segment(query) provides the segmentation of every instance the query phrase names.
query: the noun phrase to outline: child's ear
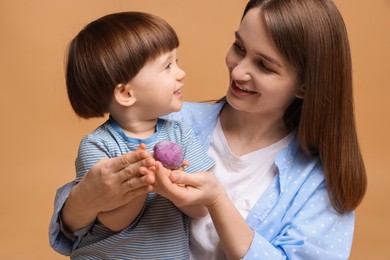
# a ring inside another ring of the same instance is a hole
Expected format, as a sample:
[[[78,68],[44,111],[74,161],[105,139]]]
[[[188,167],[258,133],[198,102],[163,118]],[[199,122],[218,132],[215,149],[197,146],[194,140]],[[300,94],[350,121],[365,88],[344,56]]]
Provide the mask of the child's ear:
[[[305,85],[301,85],[295,96],[298,98],[303,99],[305,94],[306,89]]]
[[[133,105],[136,101],[136,98],[130,84],[125,84],[121,83],[117,85],[114,90],[114,97],[115,99],[120,105],[125,106],[129,106]]]

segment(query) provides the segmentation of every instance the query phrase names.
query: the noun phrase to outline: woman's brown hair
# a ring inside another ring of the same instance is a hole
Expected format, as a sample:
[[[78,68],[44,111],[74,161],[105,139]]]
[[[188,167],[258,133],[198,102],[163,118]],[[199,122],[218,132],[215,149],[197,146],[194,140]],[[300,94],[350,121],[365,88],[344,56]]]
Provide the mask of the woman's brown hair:
[[[290,130],[296,129],[301,149],[309,155],[318,155],[323,163],[328,193],[333,206],[339,213],[344,213],[355,209],[361,202],[365,193],[367,184],[365,168],[358,143],[354,115],[352,85],[352,68],[349,44],[346,28],[342,17],[337,8],[331,0],[252,0],[247,3],[243,16],[252,8],[261,8],[261,19],[264,19],[272,38],[281,53],[297,69],[301,83],[305,88],[305,94],[304,99],[296,99],[285,112],[285,123]]]
[[[179,40],[173,28],[161,18],[150,14],[138,12],[123,12],[108,15],[95,20],[84,27],[70,43],[67,60],[66,73],[66,83],[68,95],[71,105],[76,114],[83,118],[103,117],[107,113],[109,104],[112,98],[115,86],[121,83],[125,84],[139,72],[146,62],[157,57],[159,55],[171,51],[179,46]]]

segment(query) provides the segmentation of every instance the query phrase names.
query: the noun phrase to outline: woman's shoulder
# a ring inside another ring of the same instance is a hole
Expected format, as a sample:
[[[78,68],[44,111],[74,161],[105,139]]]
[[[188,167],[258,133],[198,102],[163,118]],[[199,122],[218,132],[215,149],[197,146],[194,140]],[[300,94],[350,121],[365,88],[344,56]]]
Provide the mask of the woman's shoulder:
[[[324,172],[323,165],[319,157],[306,154],[300,147],[298,139],[294,132],[294,137],[286,148],[279,153],[277,157],[275,162],[279,169],[279,177],[282,183],[285,178],[292,178],[296,180],[300,179],[302,182],[308,177],[315,178],[320,182],[324,181]]]
[[[166,135],[170,133],[171,134],[184,136],[185,135],[192,134],[194,131],[191,125],[190,126],[187,122],[181,121],[174,119],[163,118],[159,118],[158,124],[160,125],[159,132],[160,130],[160,134],[165,133],[166,133]]]
[[[218,119],[221,110],[225,104],[225,102],[213,103],[205,103],[184,102],[182,108],[179,112],[172,113],[162,118],[167,119],[174,120],[184,122],[191,126],[202,145],[207,149],[210,141],[210,137]]]
[[[192,110],[211,111],[217,109],[225,104],[225,102],[183,102],[183,108],[181,109],[186,110],[184,109]]]
[[[225,103],[210,103],[184,102],[181,110],[177,112],[168,115],[163,118],[172,119],[185,122],[191,125],[197,124],[201,124],[201,122],[206,120],[212,117],[218,116],[220,111]]]

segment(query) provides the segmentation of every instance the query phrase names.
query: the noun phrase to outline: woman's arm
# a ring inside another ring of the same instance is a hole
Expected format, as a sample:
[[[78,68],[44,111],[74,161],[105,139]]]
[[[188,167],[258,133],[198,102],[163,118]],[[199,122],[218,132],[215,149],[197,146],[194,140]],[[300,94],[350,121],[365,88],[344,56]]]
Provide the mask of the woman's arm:
[[[147,168],[154,165],[155,161],[143,147],[135,151],[116,158],[101,160],[88,171],[77,185],[72,190],[61,212],[61,218],[65,227],[71,232],[73,232],[94,222],[100,212],[113,210],[126,204],[134,198],[147,193],[151,190],[150,184],[154,182],[154,173]]]
[[[227,194],[221,195],[218,200],[217,200],[212,204],[207,206],[210,215],[212,220],[221,242],[225,255],[229,259],[242,259],[250,248],[252,241],[254,237],[254,233],[248,225],[237,209],[226,195]]]
[[[54,208],[49,227],[49,238],[50,246],[57,252],[63,255],[69,255],[74,247],[78,245],[79,241],[78,236],[82,237],[87,233],[88,229],[83,230],[79,230],[77,235],[67,233],[63,227],[60,216],[60,212],[72,189],[76,184],[75,180],[64,185],[57,190],[55,197],[54,204]]]
[[[320,174],[313,174],[294,190],[292,186],[288,191],[281,193],[276,190],[266,198],[255,206],[253,214],[249,215],[246,223],[224,192],[222,187],[214,177],[206,172],[199,172],[191,175],[181,171],[174,171],[169,178],[173,181],[182,185],[173,184],[169,181],[156,174],[156,183],[152,186],[158,190],[165,189],[166,196],[175,201],[177,205],[186,205],[194,203],[200,203],[207,206],[223,247],[227,259],[249,259],[260,258],[280,260],[285,259],[347,259],[350,253],[353,235],[354,219],[354,212],[339,215],[332,207],[328,197],[325,184]]]
[[[156,162],[142,147],[133,152],[127,153],[122,156],[114,158],[101,160],[89,170],[78,184],[74,182],[69,183],[58,189],[55,199],[54,211],[49,229],[50,239],[50,244],[54,250],[63,255],[69,255],[75,247],[80,242],[80,238],[86,234],[87,230],[83,229],[93,224],[99,212],[111,210],[119,207],[125,204],[134,198],[151,191],[151,185],[154,181],[154,173],[148,169]]]
[[[243,257],[249,249],[254,236],[253,232],[242,217],[236,208],[231,202],[227,196],[223,188],[215,178],[215,177],[207,172],[198,172],[191,174],[186,173],[182,171],[173,171],[168,178],[167,175],[156,173],[156,181],[153,186],[155,191],[173,201],[178,207],[182,207],[186,205],[190,205],[201,204],[205,205],[209,212],[221,241],[226,255],[228,259],[239,259]],[[174,183],[186,184],[184,185],[178,185]]]

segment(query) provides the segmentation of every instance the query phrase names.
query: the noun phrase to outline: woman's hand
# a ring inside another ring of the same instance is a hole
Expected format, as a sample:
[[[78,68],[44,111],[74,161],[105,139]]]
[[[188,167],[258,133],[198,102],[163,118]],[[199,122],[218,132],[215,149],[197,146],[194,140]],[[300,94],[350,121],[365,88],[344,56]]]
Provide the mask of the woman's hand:
[[[145,149],[145,145],[141,144],[137,150],[116,158],[102,160],[92,167],[76,187],[80,190],[84,198],[89,200],[85,202],[92,208],[96,208],[98,212],[112,210],[125,204],[135,197],[142,194],[149,192],[151,188],[150,184],[154,183],[154,173],[147,168],[154,166],[155,162],[153,158]]]
[[[178,207],[199,204],[205,205],[207,207],[213,206],[217,201],[226,196],[224,190],[215,177],[207,172],[198,172],[191,174],[189,174],[181,170],[170,171],[163,167],[158,161],[156,167],[155,181],[153,185],[153,191],[169,199]]]
[[[154,174],[149,168],[155,165],[155,161],[151,155],[147,152],[144,143],[135,151],[125,154],[120,157],[101,160],[88,171],[83,178],[73,189],[61,213],[61,217],[64,224],[71,233],[94,222],[99,212],[112,210],[124,205],[134,198],[142,194],[146,194],[152,190],[152,185],[155,179]]]

